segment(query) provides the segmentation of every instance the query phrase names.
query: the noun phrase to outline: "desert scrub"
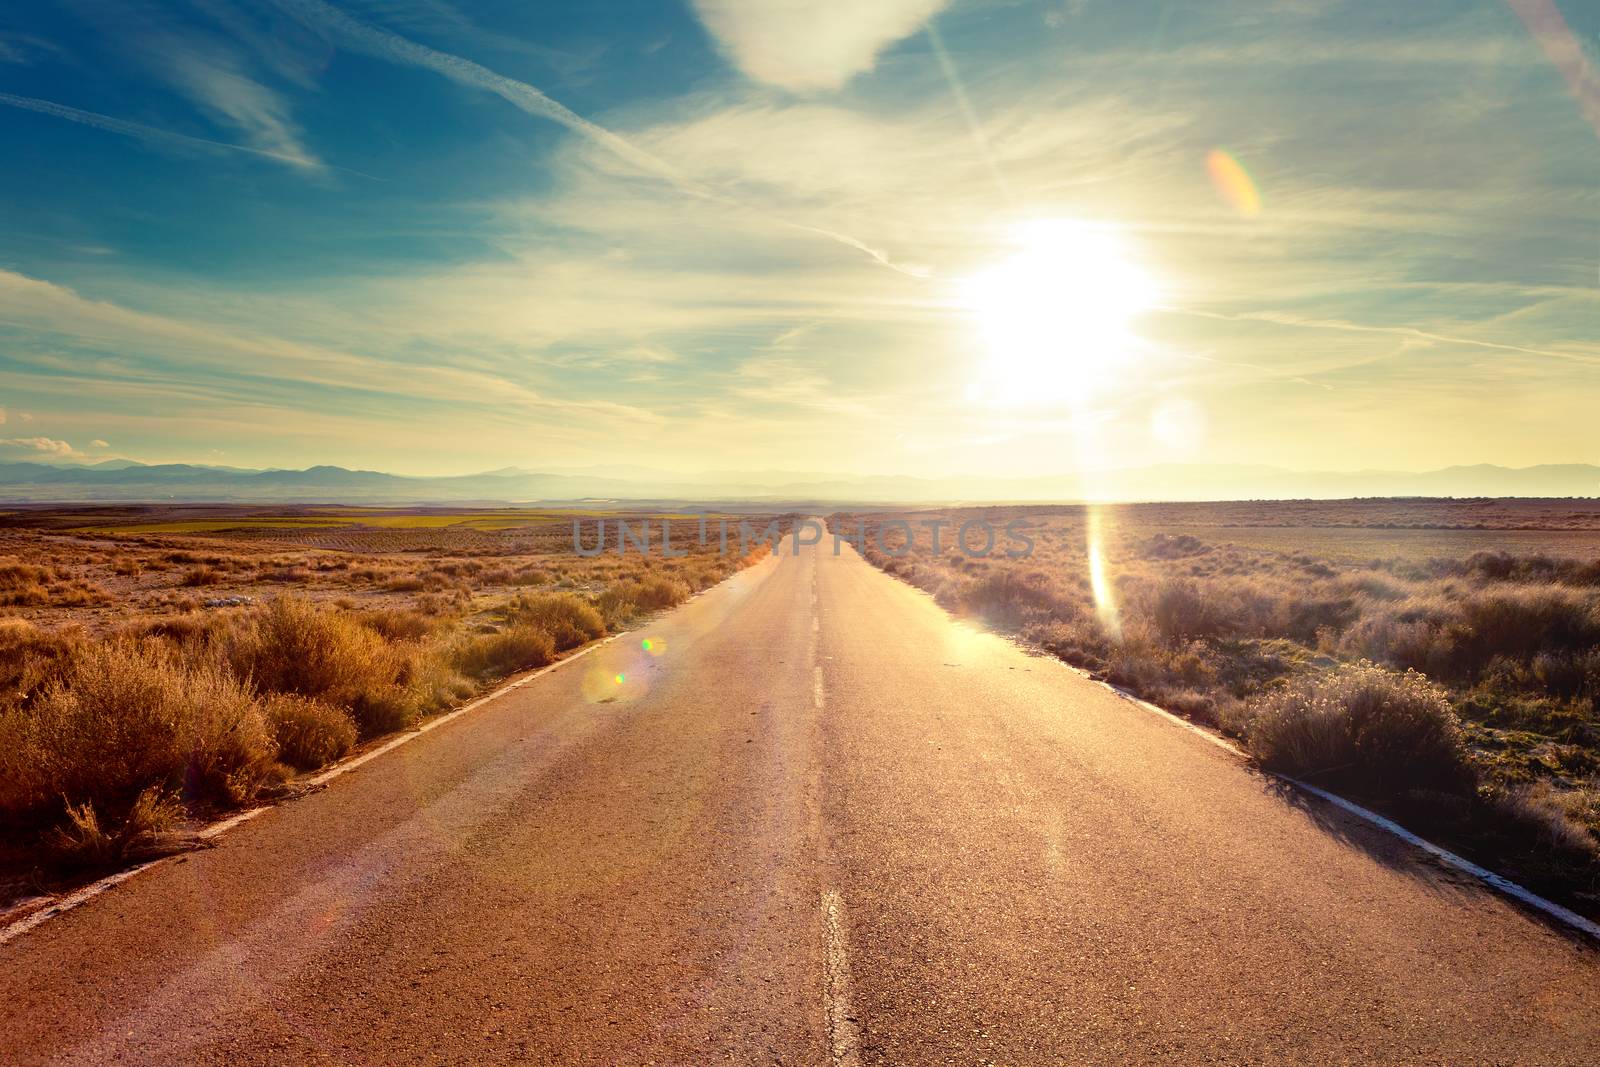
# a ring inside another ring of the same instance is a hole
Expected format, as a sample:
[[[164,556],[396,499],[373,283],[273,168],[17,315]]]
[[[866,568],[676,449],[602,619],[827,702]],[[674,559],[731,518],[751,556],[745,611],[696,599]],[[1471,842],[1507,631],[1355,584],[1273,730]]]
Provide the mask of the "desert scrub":
[[[319,608],[307,599],[286,595],[275,598],[233,631],[225,642],[227,658],[238,678],[247,678],[263,694],[281,693],[319,699],[348,710],[363,736],[373,736],[403,728],[415,720],[416,710],[407,698],[405,684],[411,666],[407,655],[351,615]]]
[[[557,647],[549,632],[534,624],[516,623],[498,632],[468,636],[458,642],[451,653],[451,663],[458,670],[470,676],[483,678],[510,673],[518,670],[546,665],[554,661]]]
[[[277,747],[250,689],[216,663],[185,664],[159,643],[119,640],[84,647],[27,707],[13,707],[0,715],[0,816],[10,825],[44,825],[64,815],[62,804],[91,806],[100,818],[117,824],[129,815],[139,797],[153,786],[181,794],[191,805],[232,806],[247,800],[275,776]]]
[[[345,711],[321,701],[293,694],[274,694],[264,701],[264,714],[277,746],[280,761],[298,770],[317,769],[340,758],[352,751],[357,739],[356,724]]]
[[[1245,733],[1250,751],[1265,767],[1322,781],[1336,781],[1370,795],[1392,796],[1417,788],[1459,793],[1475,784],[1460,723],[1445,692],[1415,671],[1399,673],[1362,661],[1303,679],[1254,703],[1245,713]]]
[[[183,817],[183,808],[176,796],[159,786],[152,786],[139,794],[127,814],[114,824],[104,824],[91,802],[65,803],[64,819],[44,836],[45,851],[56,867],[67,870],[95,871],[112,867],[151,847],[158,835],[175,827]]]
[[[181,584],[188,587],[196,587],[216,585],[220,584],[226,579],[224,573],[211,565],[202,564],[193,568],[185,573],[181,580]]]
[[[79,627],[73,625],[46,632],[24,619],[0,619],[0,709],[26,702],[49,680],[59,675],[66,665],[87,643],[87,634]]]
[[[683,581],[657,576],[640,579],[629,579],[615,582],[596,597],[596,604],[607,628],[617,629],[645,612],[673,607],[688,599],[691,591]]]
[[[599,610],[574,594],[554,593],[525,594],[516,597],[503,610],[504,617],[510,622],[535,626],[549,634],[557,651],[568,650],[605,635],[607,627]]]

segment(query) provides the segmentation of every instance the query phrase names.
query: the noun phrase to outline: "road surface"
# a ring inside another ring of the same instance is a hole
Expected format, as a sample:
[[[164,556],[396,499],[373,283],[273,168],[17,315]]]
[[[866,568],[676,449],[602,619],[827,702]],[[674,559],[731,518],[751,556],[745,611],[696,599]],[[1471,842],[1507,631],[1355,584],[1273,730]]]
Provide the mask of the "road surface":
[[[1600,955],[1322,804],[1285,796],[1226,752],[1076,675],[950,619],[925,596],[827,545],[766,561],[668,615],[220,837],[218,846],[150,870],[0,948],[0,1063],[1024,1064],[1029,1063],[1592,1063],[1600,1046]]]

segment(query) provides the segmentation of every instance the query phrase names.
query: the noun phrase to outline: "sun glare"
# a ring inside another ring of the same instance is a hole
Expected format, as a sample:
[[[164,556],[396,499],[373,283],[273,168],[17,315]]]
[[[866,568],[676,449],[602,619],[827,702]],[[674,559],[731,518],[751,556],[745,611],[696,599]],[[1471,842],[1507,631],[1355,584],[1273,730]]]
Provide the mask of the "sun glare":
[[[972,277],[963,288],[962,303],[974,314],[989,356],[978,393],[999,404],[1033,403],[1078,399],[1106,386],[1125,365],[1133,346],[1130,322],[1156,303],[1156,287],[1117,233],[1063,219],[1030,223],[1017,232],[1017,248],[1008,258]]]

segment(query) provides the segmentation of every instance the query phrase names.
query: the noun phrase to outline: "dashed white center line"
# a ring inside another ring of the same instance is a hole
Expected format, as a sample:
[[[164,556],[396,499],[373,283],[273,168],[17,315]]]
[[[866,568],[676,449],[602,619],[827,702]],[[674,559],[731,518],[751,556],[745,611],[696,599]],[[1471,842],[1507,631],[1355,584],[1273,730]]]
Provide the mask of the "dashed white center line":
[[[826,944],[826,979],[825,1002],[831,1063],[838,1067],[854,1067],[859,1061],[859,1033],[853,1011],[850,968],[843,902],[835,890],[826,890],[821,894]]]

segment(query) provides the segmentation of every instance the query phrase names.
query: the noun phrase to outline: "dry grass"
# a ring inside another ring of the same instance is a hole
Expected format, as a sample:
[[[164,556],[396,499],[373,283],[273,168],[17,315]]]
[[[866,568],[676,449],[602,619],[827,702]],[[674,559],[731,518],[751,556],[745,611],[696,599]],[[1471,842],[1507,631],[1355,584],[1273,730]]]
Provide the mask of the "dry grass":
[[[670,606],[749,563],[703,547],[686,558],[626,556],[580,557],[571,551],[571,526],[543,518],[536,536],[521,530],[439,529],[436,524],[353,533],[340,527],[346,551],[273,538],[205,541],[162,534],[66,537],[8,523],[0,531],[0,627],[0,853],[29,862],[85,869],[115,864],[172,825],[256,800],[290,776],[340,759],[361,741],[401,729],[469,698],[510,672],[545,664],[652,609]],[[332,536],[323,524],[307,523],[295,535]],[[416,552],[406,538],[431,538]],[[674,532],[675,545],[693,540],[686,532]],[[32,516],[48,527],[49,512]]]
[[[65,805],[90,805],[101,819],[124,820],[140,796],[155,786],[181,795],[192,805],[232,806],[250,798],[274,773],[277,750],[254,697],[246,685],[219,664],[187,660],[160,642],[121,640],[83,646],[28,706],[13,706],[0,715],[0,818],[16,826],[53,822]]]
[[[151,786],[139,795],[127,813],[111,829],[102,825],[101,817],[90,802],[66,803],[64,820],[45,835],[44,848],[56,866],[63,870],[93,872],[114,867],[153,845],[157,836],[175,827],[183,817],[182,806],[175,796],[158,786]]]
[[[1250,750],[1264,766],[1369,795],[1393,797],[1418,788],[1460,793],[1475,784],[1460,723],[1444,691],[1413,670],[1401,674],[1362,661],[1300,680],[1255,702],[1244,728]]]
[[[519,623],[497,632],[467,636],[456,645],[452,653],[451,662],[459,670],[472,677],[484,678],[547,665],[555,659],[557,645],[549,632],[532,623]]]
[[[357,740],[356,724],[347,713],[337,707],[322,701],[292,694],[274,694],[264,702],[263,712],[278,749],[280,761],[298,770],[316,769],[343,757],[353,749]]]

